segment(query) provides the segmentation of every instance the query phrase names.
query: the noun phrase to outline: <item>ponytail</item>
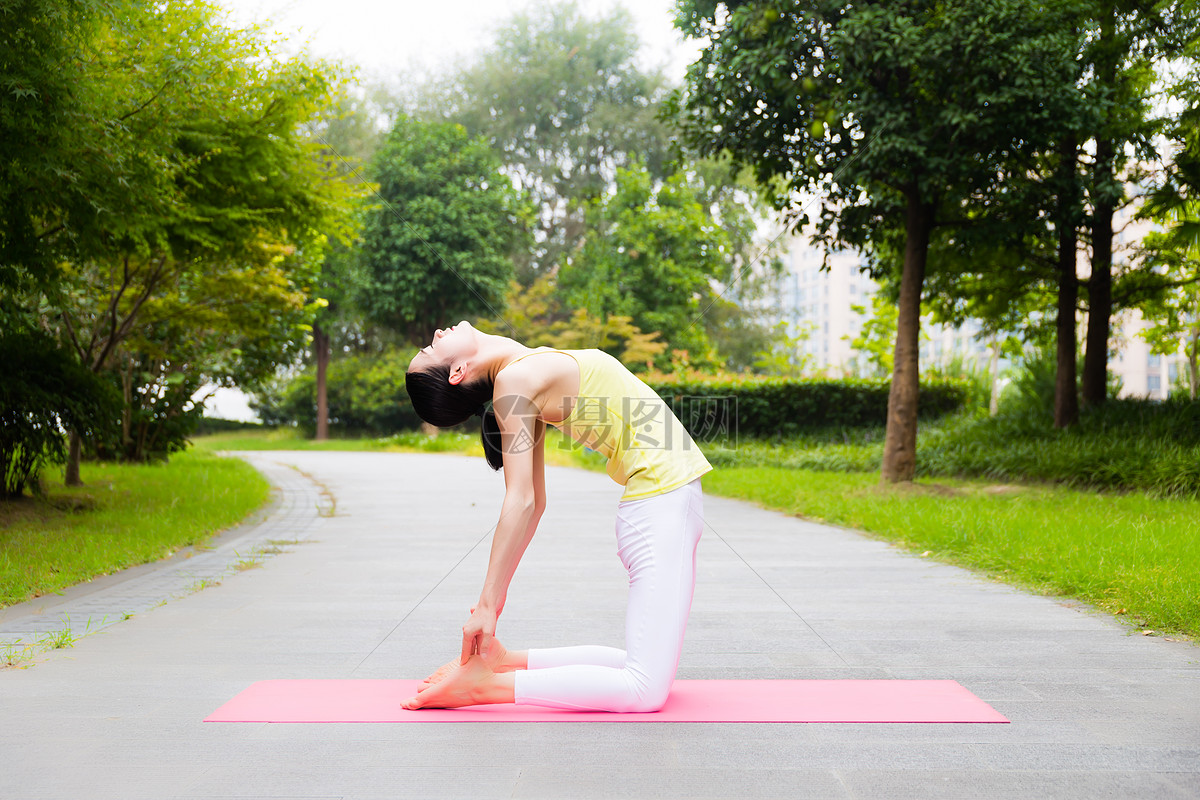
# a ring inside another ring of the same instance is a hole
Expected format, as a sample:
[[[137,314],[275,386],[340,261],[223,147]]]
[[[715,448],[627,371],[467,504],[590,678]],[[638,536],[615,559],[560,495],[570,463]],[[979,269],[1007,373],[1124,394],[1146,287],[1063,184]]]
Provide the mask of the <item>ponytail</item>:
[[[498,421],[494,411],[488,409],[481,412],[481,441],[487,463],[494,470],[499,470],[503,467],[502,436]]]

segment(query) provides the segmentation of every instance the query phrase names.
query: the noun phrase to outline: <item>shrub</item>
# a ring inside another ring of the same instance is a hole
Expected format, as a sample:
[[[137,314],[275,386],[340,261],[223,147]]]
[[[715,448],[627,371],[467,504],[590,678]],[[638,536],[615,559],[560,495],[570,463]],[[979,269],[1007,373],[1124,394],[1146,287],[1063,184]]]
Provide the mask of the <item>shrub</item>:
[[[265,426],[259,422],[234,420],[217,417],[201,416],[192,435],[196,436],[215,435],[213,434],[263,430]]]
[[[718,427],[740,436],[772,438],[789,437],[824,429],[868,428],[885,425],[890,384],[887,380],[858,379],[836,380],[744,377],[723,378],[708,380],[656,380],[650,384],[698,439],[710,439]],[[945,379],[921,383],[919,409],[921,419],[933,419],[961,409],[970,399],[970,388],[965,381]],[[736,415],[724,420],[711,416],[723,410],[726,397],[736,401]]]
[[[917,471],[924,475],[980,476],[1000,480],[1048,481],[1080,488],[1116,490],[1142,490],[1159,497],[1200,497],[1200,402],[1179,398],[1161,402],[1139,399],[1108,400],[1103,406],[1082,411],[1079,423],[1065,430],[1054,429],[1048,417],[1027,411],[1003,413],[995,418],[961,417],[924,431],[918,440]]]
[[[62,461],[65,457],[65,433],[72,428],[85,438],[92,436],[117,414],[118,398],[107,383],[81,365],[49,336],[39,331],[0,333],[0,414],[0,468],[3,472],[0,499],[20,497],[28,486],[36,486],[40,470],[47,461]]]

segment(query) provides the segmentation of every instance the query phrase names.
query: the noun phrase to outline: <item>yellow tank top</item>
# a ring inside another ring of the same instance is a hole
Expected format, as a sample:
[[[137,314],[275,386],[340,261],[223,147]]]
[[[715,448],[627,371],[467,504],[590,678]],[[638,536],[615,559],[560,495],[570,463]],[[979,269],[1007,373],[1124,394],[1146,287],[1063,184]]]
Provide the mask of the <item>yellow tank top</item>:
[[[580,370],[580,388],[574,406],[568,416],[555,426],[586,447],[607,457],[607,473],[617,483],[626,487],[621,500],[639,499],[668,492],[685,485],[711,470],[711,466],[683,425],[657,394],[616,359],[600,350],[556,350],[549,348],[535,352],[560,352],[575,358]]]

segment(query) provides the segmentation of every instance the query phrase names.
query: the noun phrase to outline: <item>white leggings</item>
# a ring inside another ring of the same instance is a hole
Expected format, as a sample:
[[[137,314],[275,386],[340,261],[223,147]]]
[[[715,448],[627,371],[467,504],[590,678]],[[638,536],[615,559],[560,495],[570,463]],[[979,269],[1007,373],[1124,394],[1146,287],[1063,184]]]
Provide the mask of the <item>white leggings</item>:
[[[656,711],[664,705],[676,674],[695,584],[695,555],[702,528],[702,496],[699,478],[683,487],[657,496],[619,503],[616,524],[618,553],[629,574],[629,593],[626,620],[626,650],[593,645],[529,650],[528,669],[515,672],[515,703],[569,709],[626,712]]]

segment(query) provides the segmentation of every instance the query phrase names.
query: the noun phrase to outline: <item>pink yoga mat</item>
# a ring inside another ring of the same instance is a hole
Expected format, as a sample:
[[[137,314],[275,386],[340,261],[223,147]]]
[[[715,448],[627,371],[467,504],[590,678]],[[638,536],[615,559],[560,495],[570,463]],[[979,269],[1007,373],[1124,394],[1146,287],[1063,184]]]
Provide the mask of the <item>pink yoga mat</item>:
[[[418,680],[327,679],[323,680],[268,680],[254,683],[208,717],[205,722],[543,722],[551,721],[668,722],[860,722],[883,723],[1008,723],[1007,719],[953,680],[676,680],[664,709],[653,713],[616,713],[573,711],[507,704],[451,709],[403,710],[400,703],[417,692]]]

